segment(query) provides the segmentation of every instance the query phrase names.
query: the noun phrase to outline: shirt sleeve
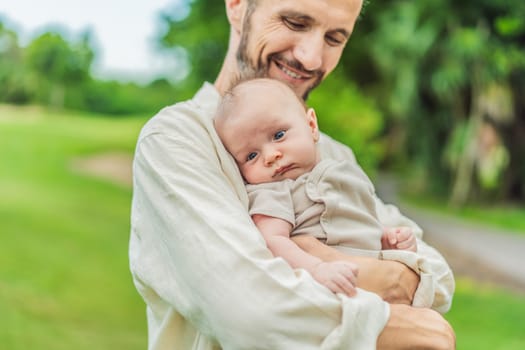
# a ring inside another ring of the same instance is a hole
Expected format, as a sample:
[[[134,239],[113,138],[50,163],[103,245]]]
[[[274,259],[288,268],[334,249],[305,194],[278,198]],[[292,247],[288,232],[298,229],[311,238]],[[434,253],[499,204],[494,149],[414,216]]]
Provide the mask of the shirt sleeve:
[[[423,231],[416,223],[406,217],[393,205],[384,204],[380,199],[376,197],[376,204],[379,220],[384,226],[394,227],[397,226],[410,226],[417,239],[417,253],[410,252],[399,250],[389,250],[381,252],[383,259],[398,261],[404,263],[420,275],[420,282],[413,299],[413,305],[417,307],[430,307],[442,313],[446,312],[450,309],[455,288],[455,282],[453,273],[443,256],[435,249],[423,241]]]
[[[288,181],[280,181],[276,182],[266,183],[252,185],[251,183],[246,185],[249,201],[249,215],[259,214],[281,219],[290,223],[295,228],[295,215],[293,202],[289,186],[287,185]]]
[[[162,340],[169,342],[176,324],[165,325],[174,309],[202,335],[228,349],[375,349],[377,338],[389,318],[389,306],[374,294],[361,290],[352,298],[334,294],[318,283],[304,270],[293,270],[282,258],[273,258],[247,212],[247,207],[236,188],[244,187],[239,174],[219,143],[212,124],[187,117],[194,111],[171,112],[169,127],[151,128],[142,134],[137,146],[134,164],[134,186],[131,227],[130,266],[135,283],[146,302],[153,322],[172,332]],[[161,337],[154,326],[149,331],[149,339]]]

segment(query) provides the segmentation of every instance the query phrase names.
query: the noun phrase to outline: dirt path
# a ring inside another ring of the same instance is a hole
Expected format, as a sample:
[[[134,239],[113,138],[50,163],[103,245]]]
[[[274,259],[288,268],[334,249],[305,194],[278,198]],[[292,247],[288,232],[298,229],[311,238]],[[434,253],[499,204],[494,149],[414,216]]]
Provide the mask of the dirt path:
[[[130,154],[118,152],[110,152],[86,157],[80,157],[72,159],[70,163],[71,169],[75,172],[84,174],[103,179],[119,185],[130,187],[132,184],[132,157]]]
[[[407,215],[415,220],[425,231],[425,238],[427,242],[438,249],[445,257],[457,276],[468,276],[478,281],[496,284],[525,294],[525,237],[516,233],[493,229],[429,212],[419,210],[415,208],[403,208]]]
[[[490,228],[484,225],[473,223],[413,207],[399,207],[403,213],[421,226],[425,233],[424,240],[440,251],[449,263],[456,276],[466,276],[481,282],[495,284],[525,295],[525,238],[523,234]],[[377,190],[382,199],[390,203],[396,203],[397,199],[394,180],[382,176],[378,182]]]

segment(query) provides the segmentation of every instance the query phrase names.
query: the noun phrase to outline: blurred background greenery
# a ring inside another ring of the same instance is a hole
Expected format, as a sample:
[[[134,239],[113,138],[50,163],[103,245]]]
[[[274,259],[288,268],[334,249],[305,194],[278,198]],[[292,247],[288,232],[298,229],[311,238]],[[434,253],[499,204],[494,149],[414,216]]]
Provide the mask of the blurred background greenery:
[[[186,16],[167,11],[159,19],[166,29],[156,39],[164,51],[171,52],[174,60],[184,61],[190,72],[177,82],[159,78],[146,84],[96,79],[90,72],[96,54],[89,31],[73,42],[60,31],[43,32],[22,47],[17,32],[0,21],[0,230],[0,343],[8,349],[115,349],[138,349],[146,347],[145,308],[135,291],[127,268],[127,248],[131,186],[82,173],[73,166],[75,159],[109,152],[131,156],[138,132],[147,119],[164,106],[191,97],[204,80],[213,81],[219,69],[227,44],[228,28],[221,1],[192,0]],[[430,0],[417,2],[376,0],[367,3],[337,70],[311,96],[308,103],[317,109],[322,130],[352,147],[360,162],[372,177],[381,172],[393,173],[401,180],[404,201],[525,232],[525,2],[521,0]],[[513,292],[460,279],[454,309],[447,315],[458,333],[458,349],[524,349],[525,341],[521,327],[525,308],[525,301]],[[480,310],[487,310],[487,318],[479,319]]]

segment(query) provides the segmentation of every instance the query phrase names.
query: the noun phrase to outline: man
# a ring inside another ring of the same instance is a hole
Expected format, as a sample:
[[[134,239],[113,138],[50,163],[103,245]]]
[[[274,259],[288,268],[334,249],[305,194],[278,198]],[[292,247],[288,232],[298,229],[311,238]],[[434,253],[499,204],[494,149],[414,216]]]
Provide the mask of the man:
[[[130,266],[136,287],[146,302],[150,349],[359,349],[454,349],[454,333],[448,324],[436,311],[385,302],[381,298],[393,303],[411,303],[420,277],[405,266],[396,262],[360,257],[354,258],[359,267],[358,286],[373,292],[360,289],[354,297],[335,295],[302,270],[294,271],[281,259],[273,258],[247,212],[248,201],[243,182],[235,163],[223,147],[215,131],[212,119],[221,95],[239,75],[257,73],[287,82],[303,98],[335,68],[361,8],[362,0],[225,0],[226,11],[231,28],[229,46],[223,66],[213,86],[206,83],[193,99],[164,109],[144,127],[138,141],[134,165],[134,194],[131,219]],[[352,156],[351,151],[324,136],[321,145],[323,156]],[[333,259],[338,252],[306,238],[301,244],[303,248],[328,260]],[[410,222],[396,211],[385,206],[383,217],[385,221]],[[439,289],[439,276],[431,283]],[[431,259],[443,259],[438,255],[430,254]]]

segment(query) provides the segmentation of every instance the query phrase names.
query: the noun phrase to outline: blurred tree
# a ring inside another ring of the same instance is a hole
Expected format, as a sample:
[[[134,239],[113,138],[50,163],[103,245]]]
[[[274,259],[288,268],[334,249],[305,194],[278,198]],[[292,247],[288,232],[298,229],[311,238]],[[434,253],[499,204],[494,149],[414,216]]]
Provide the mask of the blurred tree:
[[[26,79],[23,61],[23,52],[18,42],[18,37],[16,33],[8,28],[0,21],[0,101],[11,103],[23,103],[28,101],[30,97],[25,83]]]
[[[322,88],[315,89],[311,94],[307,103],[315,109],[321,130],[344,144],[350,145],[360,164],[369,175],[373,176],[377,170],[385,152],[385,147],[379,136],[383,129],[383,116],[373,99],[362,94],[354,82],[348,81],[341,72],[342,68],[337,68],[323,83]]]
[[[355,63],[355,58],[347,59],[348,51],[343,58],[344,62],[354,63],[354,67],[366,67],[366,71],[349,69],[365,89],[377,97],[388,119],[387,124],[393,150],[399,155],[411,157],[411,162],[424,169],[422,178],[429,182],[427,186],[448,186],[452,204],[461,205],[474,195],[482,195],[496,190],[505,198],[511,194],[504,192],[507,172],[514,174],[513,182],[524,182],[524,171],[512,170],[516,147],[502,137],[504,128],[517,123],[519,111],[523,111],[523,98],[516,99],[519,94],[518,86],[523,86],[525,23],[525,2],[516,0],[504,1],[489,0],[456,2],[448,0],[431,0],[423,2],[398,1],[394,2],[376,0],[372,3],[362,22],[358,26],[350,44],[350,57],[357,50],[366,63]]]
[[[47,101],[43,101],[54,107],[62,108],[64,104],[66,89],[71,88],[78,87],[83,83],[90,79],[90,68],[94,57],[94,53],[90,45],[90,32],[85,32],[79,41],[71,44],[66,41],[60,34],[52,32],[48,32],[39,36],[30,43],[26,49],[26,54],[27,64],[32,70],[38,95],[43,97]]]
[[[35,103],[89,111],[98,113],[118,115],[127,114],[149,114],[154,113],[164,106],[173,102],[174,94],[180,97],[182,93],[167,80],[161,79],[154,81],[147,86],[117,81],[101,81],[90,76],[90,69],[95,53],[91,46],[92,38],[90,31],[85,31],[74,41],[66,40],[65,31],[48,32],[37,36],[26,48],[19,46],[17,33],[9,29],[0,20],[0,102],[22,104]]]
[[[226,52],[229,26],[225,15],[224,2],[213,0],[185,0],[180,6],[175,8],[172,13],[165,13],[160,17],[166,29],[159,39],[162,46],[171,50],[176,59],[188,60],[191,69],[190,73],[182,83],[187,90],[193,92],[205,81],[213,81],[218,73]]]
[[[132,82],[124,83],[117,81],[106,81],[92,80],[85,84],[80,92],[83,104],[81,107],[90,111],[98,113],[117,115],[133,115],[142,114],[151,115],[167,105],[173,103],[173,96],[178,94],[178,89],[172,86],[168,80],[157,80],[146,86],[142,86]]]

